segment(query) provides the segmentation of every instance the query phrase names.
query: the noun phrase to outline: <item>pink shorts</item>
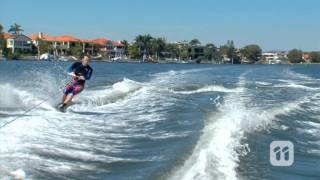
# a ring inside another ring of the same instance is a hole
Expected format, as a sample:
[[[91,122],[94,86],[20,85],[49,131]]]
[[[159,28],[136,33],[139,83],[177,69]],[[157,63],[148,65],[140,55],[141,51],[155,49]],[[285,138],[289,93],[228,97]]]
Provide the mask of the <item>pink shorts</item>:
[[[65,86],[64,93],[66,95],[72,93],[74,95],[78,94],[84,89],[84,85],[82,84],[77,84],[79,83],[75,80],[72,80],[70,83]]]

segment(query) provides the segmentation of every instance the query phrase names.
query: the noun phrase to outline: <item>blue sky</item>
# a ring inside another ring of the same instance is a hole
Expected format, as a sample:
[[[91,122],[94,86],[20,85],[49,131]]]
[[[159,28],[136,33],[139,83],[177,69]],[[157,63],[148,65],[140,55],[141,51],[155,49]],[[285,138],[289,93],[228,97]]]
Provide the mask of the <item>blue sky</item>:
[[[126,39],[132,41],[136,35],[149,33],[153,36],[164,37],[169,41],[190,40],[197,37],[202,43],[212,42],[218,46],[226,43],[229,39],[234,41],[237,48],[249,44],[259,44],[265,50],[286,50],[294,48],[305,50],[320,50],[320,1],[316,0],[126,0],[114,1],[92,0],[61,0],[47,1],[43,0],[21,1],[15,1],[3,0],[0,9],[0,24],[4,25],[6,32],[13,23],[21,24],[26,34],[42,32],[52,35],[70,34],[82,38],[93,38],[104,37],[114,40]]]

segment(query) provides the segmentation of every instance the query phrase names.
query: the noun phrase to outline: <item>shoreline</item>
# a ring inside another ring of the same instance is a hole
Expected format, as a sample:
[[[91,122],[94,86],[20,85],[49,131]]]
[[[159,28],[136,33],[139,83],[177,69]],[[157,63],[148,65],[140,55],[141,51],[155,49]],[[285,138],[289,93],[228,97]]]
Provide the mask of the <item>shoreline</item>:
[[[263,61],[259,61],[255,63],[242,63],[237,64],[223,63],[219,63],[207,61],[202,61],[198,63],[194,61],[183,61],[169,60],[149,61],[143,61],[138,59],[118,60],[108,60],[104,59],[100,60],[94,59],[89,60],[92,62],[96,62],[115,63],[121,63],[140,64],[202,64],[221,65],[299,65],[311,65],[315,65],[320,64],[320,63],[309,62],[301,63],[296,63],[284,62],[280,63],[270,64],[267,62]],[[12,59],[0,58],[0,62],[3,61],[30,61],[49,62],[70,62],[81,61],[79,60],[39,60],[34,58],[30,58],[30,56],[26,57],[24,57],[20,59]]]

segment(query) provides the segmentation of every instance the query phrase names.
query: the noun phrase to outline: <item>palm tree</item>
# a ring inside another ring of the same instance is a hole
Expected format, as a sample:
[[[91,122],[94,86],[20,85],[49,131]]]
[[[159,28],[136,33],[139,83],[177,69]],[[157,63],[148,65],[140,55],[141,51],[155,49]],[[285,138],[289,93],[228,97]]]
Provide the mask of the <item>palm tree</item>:
[[[151,41],[151,46],[152,54],[155,54],[156,57],[159,61],[159,53],[165,50],[166,42],[164,38],[153,38]]]
[[[146,35],[138,35],[135,40],[135,41],[137,44],[139,48],[140,53],[141,51],[147,54],[148,54],[150,49],[151,41],[154,38],[150,35],[148,34]]]
[[[128,49],[129,45],[127,40],[122,40],[121,42],[124,46],[124,52],[126,56],[128,52]]]
[[[25,31],[20,27],[22,26],[15,23],[14,25],[11,25],[8,31],[8,32],[12,32],[12,34],[18,35],[19,34],[23,31]]]
[[[0,23],[0,42],[3,38],[3,27]]]
[[[4,39],[3,34],[3,27],[0,23],[0,52],[4,46],[3,43],[4,43],[3,40]]]
[[[231,41],[228,40],[227,44],[224,45],[220,47],[220,53],[230,59],[231,64],[233,64],[234,59],[237,57],[236,50],[235,46],[234,48],[234,43],[235,42]]]

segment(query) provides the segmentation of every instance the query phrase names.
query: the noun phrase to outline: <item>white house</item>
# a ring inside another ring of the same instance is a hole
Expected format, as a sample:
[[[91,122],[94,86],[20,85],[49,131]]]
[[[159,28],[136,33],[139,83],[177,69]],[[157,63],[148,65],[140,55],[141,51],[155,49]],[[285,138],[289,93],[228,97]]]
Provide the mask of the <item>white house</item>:
[[[123,57],[125,53],[125,48],[124,43],[123,45],[121,41],[112,41],[112,45],[111,43],[112,46],[109,47],[113,48],[108,50],[109,54],[111,54],[113,58],[123,58]]]
[[[266,53],[262,53],[262,59],[269,63],[269,64],[280,63],[281,63],[281,57],[282,57],[279,53],[275,52],[264,52]]]
[[[28,50],[32,50],[32,39],[27,36],[26,36],[22,34],[5,34],[4,37],[6,40],[6,47],[12,49],[12,53],[13,53],[18,49],[22,51]]]

